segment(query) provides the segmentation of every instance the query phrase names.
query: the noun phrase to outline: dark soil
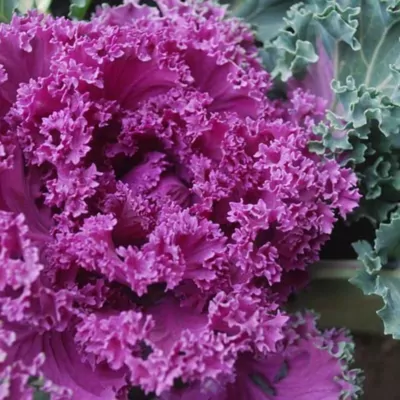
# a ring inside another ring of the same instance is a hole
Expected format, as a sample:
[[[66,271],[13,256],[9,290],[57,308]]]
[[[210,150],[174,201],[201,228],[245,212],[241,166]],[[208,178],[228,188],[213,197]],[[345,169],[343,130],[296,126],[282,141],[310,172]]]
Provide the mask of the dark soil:
[[[355,222],[353,222],[349,225],[341,219],[336,223],[328,242],[324,246],[320,254],[320,259],[333,259],[337,260],[344,259],[355,259],[357,256],[351,244],[360,240],[366,240],[373,243],[375,232],[371,223],[365,219]]]
[[[400,341],[385,337],[359,335],[355,335],[356,349],[356,366],[363,369],[365,373],[364,390],[364,395],[361,400],[400,400],[400,386],[399,371],[400,349]]]

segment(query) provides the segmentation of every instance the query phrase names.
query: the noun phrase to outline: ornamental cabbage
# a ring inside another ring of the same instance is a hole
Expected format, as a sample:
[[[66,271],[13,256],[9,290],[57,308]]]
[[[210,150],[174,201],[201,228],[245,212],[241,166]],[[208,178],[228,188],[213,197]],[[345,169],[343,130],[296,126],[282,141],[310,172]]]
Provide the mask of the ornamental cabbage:
[[[126,399],[132,388],[163,398],[222,390],[230,399],[237,392],[238,400],[270,398],[268,389],[278,393],[277,399],[290,399],[294,390],[313,400],[355,396],[357,372],[347,370],[342,344],[350,341],[341,331],[318,333],[309,314],[302,323],[286,314],[281,307],[290,294],[307,283],[306,266],[318,259],[318,252],[327,239],[338,216],[344,217],[356,207],[359,198],[355,175],[335,161],[308,151],[308,141],[315,138],[313,127],[324,117],[325,101],[296,87],[288,91],[286,99],[271,100],[265,95],[273,83],[259,61],[252,31],[238,19],[227,18],[225,9],[208,2],[162,1],[151,8],[131,1],[119,8],[101,7],[89,22],[76,22],[31,12],[25,17],[14,16],[10,25],[0,25],[0,300],[2,355],[0,361],[0,399],[28,399],[39,389],[57,399]],[[288,370],[283,379],[276,378],[286,363]],[[304,374],[309,372],[312,382],[304,387]]]

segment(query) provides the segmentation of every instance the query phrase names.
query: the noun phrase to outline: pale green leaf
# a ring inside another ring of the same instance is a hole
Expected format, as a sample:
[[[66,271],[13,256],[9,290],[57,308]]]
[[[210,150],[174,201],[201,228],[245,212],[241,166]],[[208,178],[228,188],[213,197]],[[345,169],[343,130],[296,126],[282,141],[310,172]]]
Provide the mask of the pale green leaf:
[[[52,2],[52,0],[16,0],[17,8],[20,13],[24,14],[28,11],[32,9],[36,9],[41,12],[44,13],[48,12],[50,6]]]
[[[382,309],[378,311],[378,314],[382,319],[384,323],[384,334],[391,334],[396,339],[400,339],[400,278],[391,276],[381,275],[376,278],[376,286],[381,292],[385,305]]]
[[[375,249],[378,254],[383,254],[389,259],[400,259],[400,213],[398,212],[393,214],[392,213],[390,223],[382,223],[376,233],[375,245]]]
[[[326,6],[324,11],[316,12],[315,4],[307,7],[292,20],[303,20],[305,14],[313,12],[311,20],[306,31],[312,26],[316,29],[314,38],[309,33],[307,37],[315,47],[315,37],[322,38],[324,47],[334,68],[332,75],[334,79],[331,86],[335,96],[327,116],[329,127],[323,125],[314,129],[323,144],[310,143],[310,150],[320,153],[327,149],[334,155],[340,154],[341,162],[354,167],[359,178],[363,198],[360,209],[354,214],[356,218],[365,217],[375,224],[387,220],[400,199],[400,79],[400,2],[384,0],[343,0],[333,15],[331,2],[325,2]],[[347,21],[347,34],[342,37],[324,34],[328,31],[332,33],[332,21]],[[298,34],[294,40],[304,40],[304,35]],[[331,19],[325,18],[329,13],[332,13]],[[289,75],[285,69],[282,74]]]
[[[72,0],[71,2],[69,16],[72,18],[80,20],[84,18],[90,5],[92,1],[93,0]]]
[[[316,46],[318,40],[322,41],[328,52],[333,58],[336,53],[338,43],[344,43],[354,50],[358,50],[361,46],[355,36],[358,24],[356,17],[360,11],[360,7],[351,7],[345,2],[341,5],[336,1],[310,0],[306,3],[297,3],[289,10],[285,19],[285,26],[279,33],[278,37],[266,44],[267,48],[274,47],[277,54],[275,67],[272,71],[273,76],[286,81],[292,76],[300,76],[305,72],[307,65],[317,62],[318,58]]]
[[[294,4],[296,3],[296,0],[237,0],[232,2],[231,9],[232,14],[245,20],[256,28],[258,39],[263,42],[271,39],[276,36],[278,31],[284,26],[284,18],[288,9]]]
[[[44,13],[49,11],[50,6],[53,0],[35,0],[36,6],[36,7],[39,11]]]
[[[360,270],[354,278],[350,281],[364,291],[365,295],[377,295],[381,297],[384,303],[384,307],[376,313],[383,319],[385,334],[390,334],[396,339],[400,339],[400,269],[398,264],[400,257],[400,213],[397,211],[391,215],[391,219],[389,223],[381,223],[377,231],[374,248],[368,243],[364,241],[356,243],[354,247],[359,256],[357,257],[363,264],[365,268]],[[390,265],[395,266],[392,271],[388,269]],[[395,260],[393,265],[390,260]],[[384,268],[385,272],[381,273]]]
[[[11,19],[14,12],[18,4],[18,0],[0,0],[0,22],[4,23],[8,23]]]
[[[23,14],[24,14],[29,10],[35,8],[35,0],[17,0],[16,3],[18,11],[19,11]]]
[[[398,269],[392,273],[386,272],[383,274],[370,274],[362,268],[358,273],[356,277],[349,281],[363,290],[364,294],[369,295],[376,295],[381,297],[384,303],[384,307],[380,309],[377,313],[382,319],[384,326],[384,333],[391,335],[396,339],[400,339],[400,277]]]
[[[366,241],[359,241],[355,243],[354,242],[353,246],[355,250],[359,255],[358,259],[362,262],[368,273],[372,275],[377,273],[382,267],[382,263],[380,258],[374,251],[370,243]]]

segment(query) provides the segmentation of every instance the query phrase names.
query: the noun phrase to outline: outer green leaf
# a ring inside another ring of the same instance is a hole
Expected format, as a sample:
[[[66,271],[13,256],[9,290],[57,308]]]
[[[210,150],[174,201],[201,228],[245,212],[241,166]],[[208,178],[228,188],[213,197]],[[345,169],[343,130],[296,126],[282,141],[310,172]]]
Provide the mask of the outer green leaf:
[[[0,0],[0,22],[4,23],[8,23],[11,19],[12,15],[16,8],[18,4],[18,0]]]
[[[382,1],[364,0],[358,19],[359,25],[355,36],[361,45],[361,49],[356,51],[341,43],[338,47],[337,57],[338,61],[335,75],[337,79],[332,85],[337,97],[335,116],[342,123],[341,127],[334,121],[328,135],[323,131],[323,142],[335,153],[347,154],[347,161],[351,161],[355,167],[359,177],[364,199],[356,215],[368,217],[374,224],[379,225],[373,248],[358,244],[354,247],[365,267],[352,281],[366,293],[382,296],[385,306],[377,313],[383,320],[386,333],[400,340],[400,279],[397,269],[392,275],[380,273],[382,269],[387,269],[390,264],[400,259],[400,214],[398,210],[400,199],[399,181],[400,171],[400,92],[399,88],[400,54],[400,1]],[[347,133],[347,139],[353,149],[349,151],[340,148],[342,139],[337,143],[329,140],[335,130]]]
[[[371,245],[366,241],[360,241],[353,244],[354,248],[359,255],[358,259],[362,262],[366,269],[369,275],[373,275],[380,271],[382,267],[382,263],[381,259],[374,251]]]
[[[273,76],[286,81],[293,75],[300,76],[308,64],[315,63],[318,59],[316,47],[317,39],[322,41],[332,59],[336,56],[338,43],[342,42],[348,45],[351,49],[357,50],[361,47],[355,35],[359,23],[355,18],[360,11],[359,7],[347,6],[348,1],[342,1],[343,5],[339,5],[339,2],[331,0],[310,0],[306,3],[298,3],[290,9],[285,20],[286,25],[275,40],[265,46],[276,48],[278,56],[275,67],[272,71]]]
[[[40,11],[44,13],[44,12],[48,12],[48,11],[53,0],[35,0],[36,6],[36,8]]]
[[[234,15],[243,19],[254,26],[257,31],[257,35],[260,41],[264,42],[271,39],[276,36],[278,31],[284,26],[284,17],[287,11],[297,0],[237,0],[232,2],[232,6],[231,10]]]
[[[400,200],[400,92],[399,88],[400,54],[400,2],[384,0],[341,0],[342,6],[333,11],[333,6],[327,1],[325,11],[317,12],[315,4],[303,6],[292,20],[304,20],[304,15],[312,14],[309,25],[301,31],[313,33],[311,26],[315,29],[314,33],[307,36],[296,34],[293,40],[303,40],[306,36],[315,47],[315,37],[321,37],[330,61],[334,66],[332,88],[336,96],[327,115],[329,126],[322,124],[315,129],[321,140],[310,143],[311,150],[320,153],[329,150],[332,156],[340,155],[341,163],[355,167],[364,198],[359,209],[354,214],[355,220],[365,216],[375,225],[388,219]],[[323,35],[328,31],[332,32],[332,21],[347,21],[347,33],[343,37]],[[286,69],[280,75],[291,76]],[[321,63],[320,68],[325,68],[325,64]],[[296,73],[292,68],[292,75]],[[330,20],[326,17],[331,14]]]
[[[382,253],[390,259],[400,259],[400,213],[396,212],[395,214],[392,214],[390,223],[385,224],[381,224],[376,234],[375,249],[378,254],[382,254]]]
[[[359,242],[354,245],[355,249],[359,255],[359,259],[363,264],[365,268],[360,270],[354,279],[350,281],[363,290],[364,294],[369,295],[377,295],[381,297],[384,302],[384,307],[377,312],[382,319],[384,324],[384,330],[386,334],[391,334],[395,339],[400,339],[400,271],[397,260],[400,260],[400,212],[398,211],[393,214],[390,222],[381,224],[376,233],[374,248],[367,242]],[[384,265],[390,265],[390,260],[395,260],[394,271],[387,271],[383,274],[380,273]]]
[[[44,13],[48,12],[50,6],[52,2],[52,0],[16,0],[17,6],[18,11],[24,14],[29,10],[35,8]]]
[[[17,0],[16,3],[18,10],[19,11],[24,14],[25,13],[29,10],[35,8],[35,0]]]
[[[274,49],[277,60],[272,72],[275,77],[286,80],[293,76],[301,76],[308,65],[317,61],[317,39],[320,40],[329,58],[328,62],[334,65],[332,90],[337,94],[328,117],[332,125],[332,130],[318,130],[325,141],[325,146],[336,152],[352,148],[355,152],[345,160],[351,159],[356,163],[363,163],[367,146],[361,140],[369,140],[372,127],[378,127],[377,137],[381,133],[387,136],[398,134],[400,130],[398,122],[400,115],[399,104],[400,93],[399,89],[400,67],[400,15],[398,1],[378,0],[350,0],[334,1],[310,0],[308,4],[301,3],[292,7],[285,20],[286,26],[280,33],[267,47]],[[400,140],[390,140],[392,147],[400,148]],[[332,131],[345,134],[332,136]],[[321,69],[327,66],[321,62]],[[319,84],[326,85],[327,81]]]
[[[80,20],[84,18],[89,7],[92,1],[93,0],[72,0],[71,3],[70,8],[69,17]]]
[[[351,75],[355,81],[356,85],[360,85],[364,83],[367,87],[376,87],[378,91],[390,96],[395,88],[395,83],[396,79],[391,70],[391,65],[396,64],[399,57],[400,44],[399,41],[399,14],[388,7],[388,1],[366,0],[359,2],[362,7],[357,19],[358,23],[358,27],[355,38],[361,44],[361,48],[355,52],[347,46],[342,46],[339,50],[339,63],[336,76],[339,80],[343,81],[347,76]]]
[[[392,335],[396,339],[400,339],[400,277],[398,269],[392,274],[385,272],[385,274],[375,275],[368,274],[367,270],[360,270],[355,278],[351,279],[351,282],[363,290],[364,294],[369,295],[377,295],[381,297],[384,303],[384,307],[380,309],[377,313],[382,319],[384,324],[384,333]]]
[[[378,315],[383,319],[385,330],[385,334],[391,334],[396,339],[400,339],[400,278],[398,277],[381,275],[376,278],[376,285],[377,291],[381,292],[381,295],[384,301],[385,305],[382,309],[378,311]]]

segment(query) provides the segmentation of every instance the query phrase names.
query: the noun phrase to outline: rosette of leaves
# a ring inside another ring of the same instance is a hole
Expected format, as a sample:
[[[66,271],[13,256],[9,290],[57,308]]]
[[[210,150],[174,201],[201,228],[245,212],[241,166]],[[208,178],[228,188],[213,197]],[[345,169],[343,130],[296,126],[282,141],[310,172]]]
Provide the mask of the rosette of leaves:
[[[333,93],[332,97],[326,96],[330,104],[326,121],[318,126],[315,133],[318,139],[310,143],[310,148],[317,153],[329,151],[331,156],[354,168],[359,178],[359,183],[363,196],[360,207],[351,217],[352,223],[366,218],[375,230],[375,239],[358,241],[353,245],[363,266],[351,281],[369,295],[374,294],[382,297],[385,306],[377,312],[383,320],[385,332],[400,340],[400,243],[400,13],[400,0],[348,0],[332,1],[310,0],[291,6],[283,20],[283,25],[276,36],[265,35],[262,24],[256,26],[259,39],[263,44],[262,52],[274,53],[274,63],[267,62],[267,67],[277,81],[290,83],[291,79],[304,79],[309,87],[319,93]],[[331,79],[318,80],[319,76],[327,76]]]

